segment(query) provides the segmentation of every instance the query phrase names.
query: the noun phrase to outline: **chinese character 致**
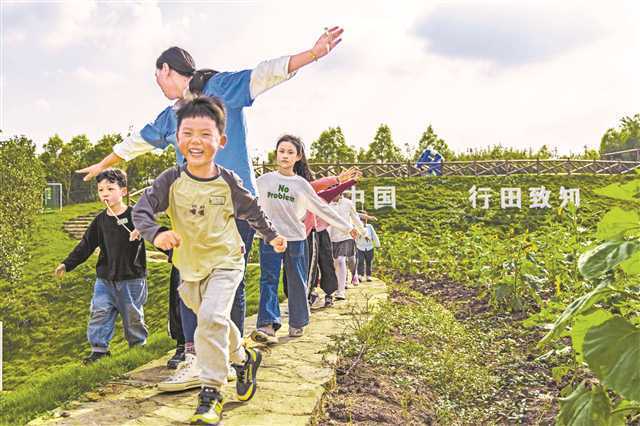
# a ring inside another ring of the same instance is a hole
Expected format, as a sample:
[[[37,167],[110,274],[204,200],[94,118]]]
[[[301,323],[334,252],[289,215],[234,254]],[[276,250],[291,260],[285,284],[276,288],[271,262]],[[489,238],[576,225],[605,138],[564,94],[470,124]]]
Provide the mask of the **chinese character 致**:
[[[379,186],[374,186],[374,208],[377,209],[389,206],[395,209],[396,207],[396,195],[395,186],[387,186],[383,187]]]
[[[500,192],[501,204],[501,209],[512,208],[521,208],[521,188],[501,188]]]
[[[551,208],[550,199],[551,191],[546,189],[543,185],[540,187],[530,187],[529,190],[530,204],[530,208]]]
[[[576,208],[580,206],[580,188],[565,188],[561,185],[560,192],[561,208],[566,207],[570,202],[574,204]]]
[[[475,185],[468,191],[470,195],[468,199],[471,203],[473,208],[477,208],[477,199],[479,198],[484,201],[480,208],[485,209],[489,209],[489,201],[491,197],[491,189],[484,187],[478,188],[477,189]]]

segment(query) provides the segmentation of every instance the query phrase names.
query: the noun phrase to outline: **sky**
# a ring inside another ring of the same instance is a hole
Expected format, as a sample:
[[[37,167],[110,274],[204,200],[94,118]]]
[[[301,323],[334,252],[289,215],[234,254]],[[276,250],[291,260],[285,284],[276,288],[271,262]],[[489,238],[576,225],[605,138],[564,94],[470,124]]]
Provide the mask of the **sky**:
[[[66,140],[84,133],[94,142],[106,133],[126,133],[130,126],[141,128],[170,103],[156,85],[154,77],[155,60],[164,49],[177,44],[192,53],[198,67],[227,71],[251,69],[263,60],[297,53],[311,48],[326,26],[340,25],[345,29],[343,40],[330,55],[300,70],[292,79],[259,96],[246,112],[249,151],[255,156],[272,150],[278,137],[285,133],[300,135],[308,147],[326,127],[341,126],[349,145],[367,147],[381,123],[388,124],[396,145],[415,144],[429,124],[456,152],[498,144],[520,148],[557,147],[559,153],[580,152],[586,147],[597,148],[603,132],[618,125],[620,118],[640,111],[640,0],[582,1],[565,0],[441,1],[241,1],[20,1],[2,0],[0,38],[0,127],[3,137],[24,133],[40,147],[55,133]]]

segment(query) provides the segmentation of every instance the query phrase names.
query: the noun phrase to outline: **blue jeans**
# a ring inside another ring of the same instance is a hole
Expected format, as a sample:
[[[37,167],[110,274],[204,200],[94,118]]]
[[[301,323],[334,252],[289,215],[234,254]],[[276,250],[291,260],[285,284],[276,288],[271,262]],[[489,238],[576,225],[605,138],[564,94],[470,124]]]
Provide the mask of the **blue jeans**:
[[[235,296],[231,313],[231,319],[240,331],[242,337],[244,334],[244,322],[246,310],[245,295],[245,280],[243,273],[243,278],[238,287]],[[197,315],[191,310],[180,300],[179,304],[181,323],[185,342],[194,342],[194,336],[197,325]],[[252,246],[255,230],[251,228],[247,221],[241,220],[236,220],[237,228],[245,246],[245,271],[249,255]]]
[[[93,352],[106,352],[114,333],[116,318],[119,312],[122,318],[125,337],[130,347],[146,343],[148,330],[144,322],[143,306],[147,299],[147,287],[145,278],[117,281],[113,281],[96,278],[90,310],[90,318],[87,331],[87,336]]]
[[[281,266],[284,264],[288,282],[288,297],[289,323],[291,327],[301,328],[309,324],[309,307],[307,297],[307,275],[308,267],[305,252],[306,240],[287,242],[287,250],[283,253],[276,253],[272,246],[260,239],[260,266],[261,270],[260,285],[260,297],[257,328],[272,324],[275,330],[281,328],[281,322],[278,298],[278,289]]]

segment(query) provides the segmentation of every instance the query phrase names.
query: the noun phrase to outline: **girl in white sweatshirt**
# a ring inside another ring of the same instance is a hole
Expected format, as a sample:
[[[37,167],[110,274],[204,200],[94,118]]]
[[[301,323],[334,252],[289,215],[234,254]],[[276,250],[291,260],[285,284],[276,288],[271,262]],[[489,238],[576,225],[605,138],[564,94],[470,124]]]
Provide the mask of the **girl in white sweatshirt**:
[[[299,138],[286,134],[277,141],[276,150],[277,171],[264,174],[257,179],[257,186],[260,205],[272,222],[277,232],[287,240],[287,250],[283,253],[278,253],[268,244],[261,240],[260,245],[260,297],[257,326],[251,337],[256,341],[262,343],[277,343],[276,332],[281,326],[281,322],[277,291],[280,277],[280,270],[283,263],[287,274],[288,285],[289,334],[292,338],[302,336],[304,327],[309,323],[309,307],[307,297],[307,275],[308,261],[305,256],[306,232],[303,220],[308,210],[325,220],[337,229],[356,238],[358,234],[352,225],[337,214],[328,204],[321,200],[307,180],[300,176],[308,172],[303,145]]]

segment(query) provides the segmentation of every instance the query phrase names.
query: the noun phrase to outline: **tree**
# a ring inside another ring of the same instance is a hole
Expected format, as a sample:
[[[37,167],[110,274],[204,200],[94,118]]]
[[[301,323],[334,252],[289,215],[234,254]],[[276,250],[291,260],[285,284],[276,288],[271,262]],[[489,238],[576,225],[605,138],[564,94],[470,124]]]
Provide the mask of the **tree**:
[[[310,161],[315,162],[322,162],[329,163],[344,162],[348,163],[355,162],[356,157],[356,153],[355,149],[346,144],[345,138],[339,126],[335,128],[331,127],[323,131],[318,139],[312,143]]]
[[[640,113],[633,116],[626,116],[621,119],[618,128],[611,128],[607,130],[601,139],[600,148],[600,154],[636,148],[640,148]],[[632,160],[636,158],[632,156],[629,158],[624,158]]]
[[[378,129],[374,138],[365,154],[366,160],[372,162],[400,162],[404,160],[401,151],[393,142],[390,128],[385,124],[381,124]]]
[[[130,191],[141,189],[147,186],[149,181],[156,178],[165,170],[176,164],[176,157],[174,147],[170,146],[161,153],[152,152],[148,154],[142,155],[127,163],[126,171],[128,178],[128,186]]]
[[[26,245],[29,238],[33,238],[32,230],[35,218],[42,206],[42,192],[45,186],[44,171],[41,163],[35,154],[35,145],[23,135],[0,141],[0,182],[7,186],[0,191],[0,279],[15,280],[20,279],[22,266],[26,263],[27,254]]]
[[[47,180],[61,183],[63,188],[63,193],[65,202],[72,202],[71,194],[73,189],[77,192],[90,192],[91,190],[87,183],[83,182],[81,177],[74,172],[85,165],[85,158],[92,147],[88,139],[85,135],[80,135],[76,136],[68,143],[64,143],[58,135],[54,135],[44,146],[44,152],[40,155],[40,159],[45,168],[45,172]]]
[[[413,155],[412,160],[417,161],[424,150],[430,148],[440,153],[445,159],[451,160],[455,157],[453,151],[448,147],[447,143],[436,134],[431,124],[429,124],[427,128],[423,133],[418,143],[418,146]]]

